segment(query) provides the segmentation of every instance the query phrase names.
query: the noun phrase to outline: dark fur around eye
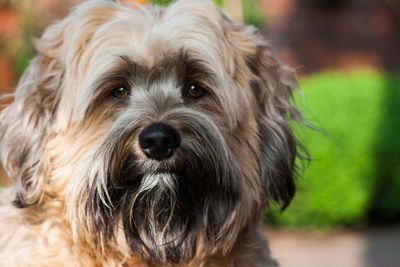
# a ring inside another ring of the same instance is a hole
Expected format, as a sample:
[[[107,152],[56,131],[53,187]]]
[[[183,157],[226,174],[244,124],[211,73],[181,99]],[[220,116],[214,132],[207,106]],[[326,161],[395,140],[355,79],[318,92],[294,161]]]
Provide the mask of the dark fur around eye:
[[[184,87],[182,94],[184,97],[192,99],[198,99],[202,97],[207,93],[206,89],[202,86],[195,83],[190,83]]]

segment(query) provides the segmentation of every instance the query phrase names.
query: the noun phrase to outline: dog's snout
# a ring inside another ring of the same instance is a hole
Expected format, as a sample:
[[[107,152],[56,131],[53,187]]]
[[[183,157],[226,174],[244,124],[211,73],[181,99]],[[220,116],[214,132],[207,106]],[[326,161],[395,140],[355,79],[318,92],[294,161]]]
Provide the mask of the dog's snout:
[[[149,158],[157,160],[161,160],[166,159],[172,156],[176,148],[178,148],[180,144],[180,135],[175,129],[168,125],[161,123],[154,123],[144,129],[139,136],[139,144],[144,154]]]

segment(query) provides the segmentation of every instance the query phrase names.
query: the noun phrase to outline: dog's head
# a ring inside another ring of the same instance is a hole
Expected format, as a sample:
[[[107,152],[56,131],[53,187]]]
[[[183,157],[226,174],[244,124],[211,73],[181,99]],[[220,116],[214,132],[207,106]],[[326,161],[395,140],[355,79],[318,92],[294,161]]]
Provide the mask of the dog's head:
[[[186,262],[202,252],[210,255],[229,252],[242,229],[257,222],[265,207],[271,201],[277,201],[286,207],[295,193],[293,173],[296,154],[296,143],[287,119],[299,117],[295,108],[289,104],[295,82],[293,75],[272,56],[268,44],[255,28],[232,22],[209,1],[182,0],[165,9],[152,7],[133,10],[110,1],[90,1],[78,7],[64,20],[48,28],[37,44],[38,53],[21,79],[13,103],[1,113],[1,153],[3,164],[18,188],[15,203],[18,207],[36,206],[57,199],[63,203],[75,235],[81,238],[96,238],[100,247],[122,236],[131,249],[147,260],[160,263]]]

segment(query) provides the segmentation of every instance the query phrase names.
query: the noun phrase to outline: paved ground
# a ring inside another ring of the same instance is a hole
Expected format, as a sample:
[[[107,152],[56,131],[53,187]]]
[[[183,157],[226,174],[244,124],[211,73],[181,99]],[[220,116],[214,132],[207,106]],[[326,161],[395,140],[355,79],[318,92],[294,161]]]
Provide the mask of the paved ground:
[[[389,227],[358,231],[347,231],[331,233],[304,232],[268,229],[266,230],[273,256],[279,261],[282,267],[400,267],[400,225],[395,227]]]

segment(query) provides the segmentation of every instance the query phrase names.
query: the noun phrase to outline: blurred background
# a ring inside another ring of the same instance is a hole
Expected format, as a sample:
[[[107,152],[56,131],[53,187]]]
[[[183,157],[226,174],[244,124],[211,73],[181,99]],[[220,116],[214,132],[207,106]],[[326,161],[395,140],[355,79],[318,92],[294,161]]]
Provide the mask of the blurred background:
[[[270,240],[272,251],[283,267],[332,267],[389,267],[400,266],[400,56],[400,0],[225,0],[214,1],[233,17],[259,27],[271,43],[275,54],[284,62],[295,69],[299,77],[301,92],[296,95],[295,101],[310,122],[319,130],[315,131],[294,124],[299,137],[307,147],[312,158],[312,162],[299,171],[298,192],[292,204],[282,213],[275,207],[265,216],[266,226],[265,230]],[[32,36],[39,36],[44,27],[61,18],[80,0],[0,0],[0,93],[13,92],[18,79],[35,53],[31,44]],[[9,183],[2,173],[0,185],[5,186]],[[165,4],[171,1],[152,1]],[[136,0],[142,4],[150,1]]]

